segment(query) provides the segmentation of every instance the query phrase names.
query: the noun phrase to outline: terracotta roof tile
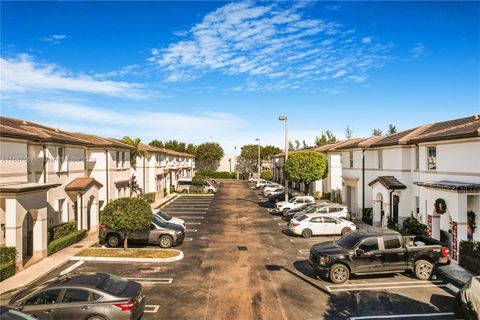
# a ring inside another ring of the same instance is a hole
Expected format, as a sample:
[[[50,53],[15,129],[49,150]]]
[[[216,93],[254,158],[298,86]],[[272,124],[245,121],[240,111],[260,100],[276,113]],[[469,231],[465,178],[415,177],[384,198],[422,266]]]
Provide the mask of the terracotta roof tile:
[[[74,179],[69,183],[65,186],[65,191],[82,191],[87,189],[93,185],[97,185],[100,189],[103,185],[102,184],[93,178],[89,177],[79,177]]]

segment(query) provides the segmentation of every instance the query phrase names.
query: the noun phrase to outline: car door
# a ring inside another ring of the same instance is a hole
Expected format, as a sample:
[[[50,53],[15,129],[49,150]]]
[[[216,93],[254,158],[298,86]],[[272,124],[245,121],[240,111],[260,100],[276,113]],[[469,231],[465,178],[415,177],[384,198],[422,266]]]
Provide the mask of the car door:
[[[155,229],[155,225],[152,223],[149,228],[134,232],[129,235],[129,239],[138,242],[147,242],[149,238],[150,231]]]
[[[333,234],[338,234],[341,232],[337,232],[337,220],[327,216],[323,216],[325,217],[322,217],[323,223],[322,225],[324,229],[324,234],[332,235]]]
[[[82,320],[88,318],[88,315],[94,313],[91,294],[89,290],[78,288],[67,288],[64,292],[59,304],[56,306],[54,319],[77,320]]]
[[[313,235],[318,235],[322,234],[323,230],[323,221],[321,217],[314,217],[309,219],[308,225],[307,227],[311,229]]]
[[[383,242],[384,250],[382,256],[384,266],[385,270],[390,271],[401,271],[406,270],[407,266],[407,257],[405,248],[402,246],[400,238],[397,236],[386,236],[382,238]]]
[[[353,262],[353,266],[354,272],[359,273],[366,273],[384,270],[382,259],[382,255],[379,246],[379,242],[377,237],[370,237],[372,238],[367,238],[361,241],[362,242],[358,245],[354,255],[352,258]],[[359,254],[357,250],[363,250],[363,254]]]
[[[51,289],[49,290],[45,290],[38,293],[27,299],[24,303],[20,308],[23,312],[33,315],[40,319],[45,320],[51,320],[55,319],[55,306],[57,305],[58,301],[61,291],[61,289]]]

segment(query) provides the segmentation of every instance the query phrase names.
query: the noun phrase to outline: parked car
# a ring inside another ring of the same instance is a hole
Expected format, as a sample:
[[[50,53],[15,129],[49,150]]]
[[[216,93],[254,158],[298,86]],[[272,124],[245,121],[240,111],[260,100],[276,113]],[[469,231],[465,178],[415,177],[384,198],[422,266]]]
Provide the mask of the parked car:
[[[321,213],[327,216],[328,216],[339,219],[350,219],[350,214],[348,211],[348,207],[347,207],[343,205],[336,204],[332,204],[324,203],[326,204],[319,205],[317,206],[315,211],[312,207],[310,210],[311,211],[306,213],[310,214],[317,213]],[[303,214],[301,212],[297,212],[293,217],[293,218],[298,217]],[[287,214],[288,216],[288,211]]]
[[[296,235],[300,235],[304,238],[308,238],[314,235],[344,235],[349,232],[356,229],[356,225],[350,221],[341,219],[337,219],[319,214],[314,214],[312,215],[303,215],[297,218],[292,219],[289,224],[289,230]]]
[[[180,225],[184,227],[185,229],[185,221],[182,219],[170,216],[169,214],[162,211],[156,211],[158,212],[153,212],[154,215],[156,215],[166,223],[171,223]]]
[[[467,320],[475,320],[480,319],[480,276],[475,276],[470,279],[459,291],[456,296],[455,311],[456,316],[464,318]]]
[[[264,196],[268,198],[269,197],[272,195],[284,192],[284,188],[282,187],[277,187],[273,188],[265,188],[262,192]]]
[[[283,219],[289,221],[294,217],[298,217],[305,214],[315,213],[319,211],[319,209],[325,206],[329,204],[328,203],[320,202],[316,202],[312,203],[308,203],[301,207],[289,210],[283,214]]]
[[[271,181],[266,180],[262,180],[262,181],[257,182],[255,186],[257,189],[261,189],[263,186],[270,185],[274,185],[275,183]]]
[[[218,187],[214,181],[215,180],[206,179],[205,185],[203,186],[196,186],[192,185],[192,180],[191,178],[189,179],[185,179],[179,180],[176,189],[177,192],[184,193],[188,193],[192,191],[194,191],[206,193],[216,193],[217,191],[217,187]]]
[[[449,264],[449,249],[439,241],[425,236],[403,236],[398,232],[385,228],[368,228],[366,229],[359,229],[348,233],[335,242],[327,242],[314,245],[310,250],[309,263],[317,274],[324,277],[328,277],[333,283],[340,284],[348,280],[351,274],[365,274],[394,273],[412,270],[418,279],[427,280],[432,276],[435,265]]]
[[[292,198],[287,202],[283,201],[279,202],[276,203],[276,209],[283,214],[284,213],[291,209],[298,208],[304,205],[304,204],[313,203],[315,202],[315,199],[311,196],[297,196]]]
[[[276,203],[282,201],[284,201],[285,197],[285,191],[282,192],[269,197],[269,201],[272,202]],[[290,190],[288,193],[290,199],[294,197],[299,195],[299,192],[298,192],[294,190]]]
[[[0,306],[0,319],[5,320],[34,320],[38,319],[38,318],[31,315],[25,313],[17,309],[10,307],[4,306]]]
[[[273,183],[273,184],[264,185],[261,189],[263,194],[265,195],[265,192],[267,192],[271,190],[278,189],[284,189],[284,186],[281,185],[277,183]]]
[[[35,316],[41,320],[57,320],[70,319],[74,320],[97,319],[140,319],[144,312],[145,302],[145,294],[142,287],[139,283],[108,274],[97,273],[87,274],[79,274],[75,273],[58,277],[39,285],[34,285],[9,292],[10,298],[8,305]]]
[[[155,214],[152,214],[152,221],[149,228],[129,234],[128,240],[153,244],[157,244],[162,248],[168,248],[183,243],[185,236],[185,227],[174,223],[166,222],[161,218]],[[105,225],[100,225],[99,240],[100,244],[106,244],[111,247],[117,247],[122,245],[125,238],[125,233],[121,231],[108,229]]]

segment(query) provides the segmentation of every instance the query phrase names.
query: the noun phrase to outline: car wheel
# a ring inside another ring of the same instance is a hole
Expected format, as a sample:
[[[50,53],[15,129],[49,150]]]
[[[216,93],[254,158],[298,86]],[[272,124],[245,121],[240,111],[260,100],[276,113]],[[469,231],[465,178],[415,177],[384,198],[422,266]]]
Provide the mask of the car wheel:
[[[93,315],[95,316],[92,316],[86,319],[89,320],[105,320],[105,318],[101,316],[97,315]]]
[[[341,230],[341,234],[342,236],[346,234],[351,231],[351,229],[347,227],[346,227]]]
[[[209,189],[208,192],[209,194],[213,194],[213,190]]]
[[[111,247],[119,247],[121,243],[121,239],[119,235],[117,234],[109,234],[106,241],[108,246]]]
[[[288,214],[286,213],[290,210],[287,208],[286,208],[282,210],[282,215],[285,216]]]
[[[185,189],[181,192],[186,193],[188,193],[188,191],[189,190]]]
[[[302,237],[305,238],[310,238],[312,235],[312,231],[309,229],[304,229],[302,232]]]
[[[160,237],[159,242],[159,246],[162,248],[168,248],[172,247],[173,243],[173,238],[167,235],[164,235]]]
[[[340,284],[346,282],[349,278],[350,273],[348,268],[345,265],[341,264],[334,264],[330,269],[329,277],[332,282],[336,284]]]
[[[429,280],[433,272],[433,264],[426,260],[418,260],[415,264],[415,274],[418,279],[423,280]]]

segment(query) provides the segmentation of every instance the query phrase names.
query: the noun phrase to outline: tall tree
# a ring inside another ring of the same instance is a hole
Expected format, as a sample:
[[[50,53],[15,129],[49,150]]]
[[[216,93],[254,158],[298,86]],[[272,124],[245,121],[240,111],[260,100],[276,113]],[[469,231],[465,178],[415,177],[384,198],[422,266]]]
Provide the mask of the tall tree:
[[[381,129],[375,128],[374,130],[373,128],[372,135],[375,136],[381,136],[383,133]]]
[[[324,132],[322,131],[320,136],[317,136],[315,139],[315,144],[317,147],[322,146],[328,144],[337,142],[337,139],[333,132],[329,130],[327,130]]]
[[[305,149],[309,148],[309,146],[307,145],[305,140],[303,140],[303,144],[302,148]]]
[[[387,129],[387,134],[389,135],[397,133],[396,125],[395,127],[393,124],[389,124],[388,131]]]
[[[163,142],[155,139],[156,140],[152,140],[149,144],[151,146],[162,148],[164,148],[164,146]]]
[[[299,140],[295,140],[295,150],[299,150],[300,148],[300,144]]]
[[[352,129],[351,129],[349,125],[348,124],[345,130],[345,135],[346,139],[351,139],[353,135]]]
[[[222,147],[217,143],[212,142],[209,142],[198,145],[195,156],[196,156],[195,163],[196,161],[196,166],[197,170],[206,170],[204,169],[217,170],[220,161],[224,155],[224,151]]]
[[[130,163],[132,167],[136,168],[136,158],[138,157],[142,157],[146,155],[146,152],[144,151],[139,150],[139,145],[141,141],[141,139],[140,138],[136,138],[132,139],[132,138],[128,136],[124,136],[121,141],[124,143],[129,145],[135,147],[135,149],[130,151]]]
[[[169,140],[164,143],[164,147],[168,149],[180,152],[185,152],[186,150],[186,144],[182,142],[180,142],[176,140]]]
[[[258,170],[256,169],[258,161],[258,145],[254,144],[249,144],[241,147],[240,159],[241,158],[245,160],[242,162],[248,169],[248,171],[254,171]]]
[[[328,170],[328,164],[326,156],[322,153],[314,151],[303,151],[292,154],[288,159],[286,163],[283,167],[283,172],[286,179],[290,181],[301,183],[305,183],[306,187],[306,192],[310,193],[310,184],[315,181],[323,179],[327,176]]]
[[[194,144],[190,143],[186,146],[186,148],[185,152],[190,154],[193,155],[197,152],[196,151],[197,147]]]
[[[290,140],[288,143],[288,150],[291,151],[295,150],[295,148],[292,142]]]

